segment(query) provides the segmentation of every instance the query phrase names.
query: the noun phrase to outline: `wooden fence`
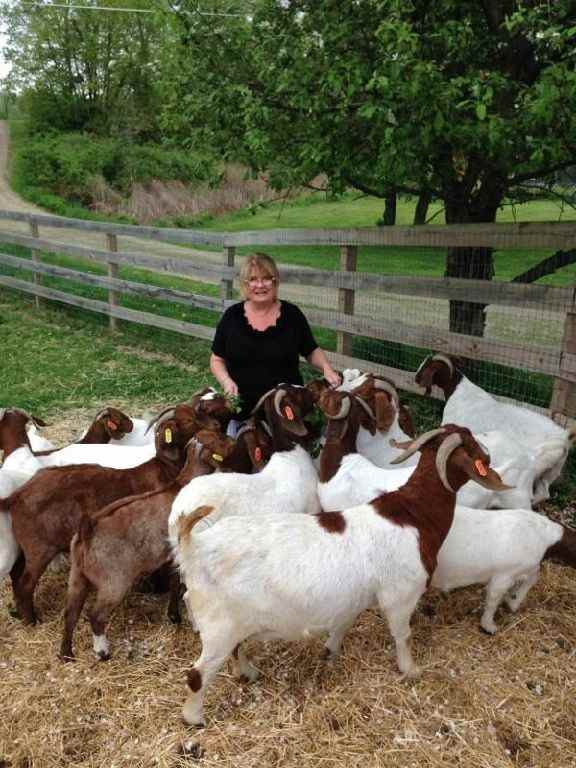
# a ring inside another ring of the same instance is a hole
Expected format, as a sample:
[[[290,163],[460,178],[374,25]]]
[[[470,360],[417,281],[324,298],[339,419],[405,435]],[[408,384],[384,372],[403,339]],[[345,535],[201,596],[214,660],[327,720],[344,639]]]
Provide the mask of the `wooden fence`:
[[[573,249],[576,245],[576,222],[496,224],[322,230],[298,229],[227,233],[131,226],[0,211],[0,241],[31,248],[32,261],[0,252],[0,264],[32,272],[32,282],[0,274],[0,285],[35,295],[35,300],[50,299],[108,315],[113,329],[118,320],[126,320],[208,339],[213,338],[213,328],[122,307],[117,301],[120,293],[156,298],[221,312],[233,299],[233,281],[237,275],[236,250],[240,246],[329,245],[340,247],[340,270],[330,271],[283,265],[281,272],[283,284],[336,290],[338,309],[334,312],[306,308],[306,314],[311,324],[337,332],[337,352],[329,354],[335,365],[373,370],[391,377],[400,388],[416,392],[412,373],[351,356],[352,340],[356,336],[422,347],[484,361],[506,360],[506,366],[543,373],[555,378],[550,410],[554,416],[576,417],[576,289],[451,278],[425,278],[382,275],[356,272],[358,246],[469,247]],[[483,304],[549,310],[564,314],[564,336],[557,348],[537,348],[460,334],[427,326],[355,315],[355,302],[363,291],[378,291],[396,295],[479,302]],[[128,281],[119,277],[119,266],[139,267],[159,273],[170,273],[220,285],[220,298]],[[85,298],[42,285],[42,275],[56,276],[108,290],[108,302]],[[41,262],[41,252],[60,253],[108,265],[106,277]],[[125,237],[154,246],[153,254],[142,250],[123,250],[118,240]],[[62,230],[81,233],[81,246],[61,237]],[[206,246],[214,250],[197,255],[189,247]],[[46,230],[56,232],[56,238],[43,235]],[[14,231],[15,222],[24,231]]]

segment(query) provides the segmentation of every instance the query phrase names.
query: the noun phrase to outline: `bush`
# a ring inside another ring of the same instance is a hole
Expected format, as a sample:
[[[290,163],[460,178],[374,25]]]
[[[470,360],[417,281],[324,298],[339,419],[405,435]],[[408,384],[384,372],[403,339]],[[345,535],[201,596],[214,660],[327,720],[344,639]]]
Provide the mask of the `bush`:
[[[126,144],[126,140],[96,137],[79,133],[54,133],[47,135],[30,137],[18,143],[15,154],[13,169],[13,185],[22,195],[38,203],[38,195],[54,195],[66,201],[88,206],[93,202],[94,179],[102,177],[113,190],[126,195],[135,183],[146,184],[156,179],[161,181],[178,180],[185,183],[195,184],[208,181],[215,177],[211,161],[179,150],[168,149],[155,145]],[[50,209],[56,212],[57,204],[53,200]]]

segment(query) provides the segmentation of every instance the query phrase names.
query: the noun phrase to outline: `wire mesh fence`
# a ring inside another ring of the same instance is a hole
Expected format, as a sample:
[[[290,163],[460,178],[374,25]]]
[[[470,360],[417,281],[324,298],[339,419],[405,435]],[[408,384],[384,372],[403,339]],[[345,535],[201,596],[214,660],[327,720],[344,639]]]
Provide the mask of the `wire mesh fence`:
[[[246,252],[263,251],[275,256],[281,269],[281,297],[298,303],[305,311],[323,348],[339,353],[338,362],[356,367],[385,367],[401,387],[411,381],[410,375],[430,352],[442,352],[460,357],[467,376],[491,393],[546,409],[556,397],[555,409],[573,415],[569,396],[576,381],[576,356],[568,323],[573,319],[576,266],[569,264],[559,273],[541,274],[535,286],[522,281],[561,248],[576,243],[576,225],[557,224],[451,227],[405,227],[370,230],[285,230],[228,234],[178,231],[176,243],[206,244],[212,250],[199,252],[164,242],[168,234],[143,227],[117,227],[122,242],[115,253],[77,245],[67,246],[77,270],[81,270],[82,253],[93,264],[118,263],[117,278],[95,278],[75,294],[98,299],[101,313],[167,328],[167,320],[149,318],[171,318],[170,329],[194,335],[199,324],[213,329],[219,313],[229,301],[238,300],[237,274]],[[55,253],[66,241],[61,220],[54,224],[51,217],[19,218],[17,235],[5,233],[6,242],[25,244],[41,256],[41,263],[65,264]],[[109,237],[116,226],[75,221],[76,238]],[[55,274],[41,277],[43,295],[61,300],[61,288],[71,276]],[[38,238],[38,220],[45,231],[57,226],[58,241],[47,255],[46,242]],[[114,306],[106,304],[106,295],[116,285]],[[38,274],[34,272],[35,284],[28,291],[40,295]],[[34,237],[22,236],[22,224],[27,224]],[[10,219],[9,212],[0,212],[4,227]],[[8,276],[11,268],[4,262],[1,272]],[[446,277],[447,265],[453,271],[458,277]],[[151,245],[160,266],[154,268]],[[502,246],[491,251],[480,244]],[[559,381],[563,386],[563,397],[558,399]],[[186,290],[190,290],[190,306],[186,306]],[[28,260],[27,269],[41,269]],[[87,310],[96,307],[82,299]],[[460,261],[454,269],[454,252]]]

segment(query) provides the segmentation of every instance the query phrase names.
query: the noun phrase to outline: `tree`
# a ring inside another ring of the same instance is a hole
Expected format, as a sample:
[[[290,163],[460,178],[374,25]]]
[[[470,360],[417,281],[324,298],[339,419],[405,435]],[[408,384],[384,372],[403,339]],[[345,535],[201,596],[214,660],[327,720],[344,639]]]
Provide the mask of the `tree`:
[[[174,18],[181,45],[173,51],[173,92],[165,120],[176,134],[192,143],[211,141],[225,154],[267,174],[277,188],[303,184],[324,173],[333,193],[351,187],[382,198],[393,192],[444,201],[446,223],[493,222],[502,202],[520,199],[525,181],[545,177],[576,162],[576,2],[572,0],[436,0],[254,0],[249,10],[242,1],[202,3],[205,13],[196,13],[193,0],[178,0]],[[452,248],[447,255],[446,276],[491,279],[494,266],[490,249]],[[450,329],[482,336],[484,325],[484,307],[466,302],[451,302]]]
[[[90,130],[105,134],[120,132],[143,139],[157,135],[157,116],[159,108],[158,77],[158,51],[161,43],[160,26],[155,15],[136,12],[152,7],[148,0],[127,0],[121,4],[123,8],[134,9],[134,13],[94,10],[92,6],[115,8],[113,0],[104,0],[94,3],[89,0],[84,9],[71,1],[68,8],[52,7],[47,3],[28,5],[6,3],[1,6],[1,15],[6,27],[7,44],[4,50],[5,57],[12,65],[7,85],[22,95],[34,129]]]

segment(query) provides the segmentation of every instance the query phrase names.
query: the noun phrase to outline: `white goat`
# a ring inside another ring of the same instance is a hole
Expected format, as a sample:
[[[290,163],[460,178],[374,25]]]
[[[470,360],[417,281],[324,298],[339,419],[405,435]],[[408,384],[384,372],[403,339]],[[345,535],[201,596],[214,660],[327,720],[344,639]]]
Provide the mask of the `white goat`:
[[[493,617],[503,599],[512,611],[516,612],[537,580],[541,561],[549,556],[576,568],[576,531],[567,528],[535,512],[519,509],[481,511],[457,505],[452,525],[438,555],[438,564],[432,579],[432,585],[444,591],[476,584],[486,584],[486,604],[481,620],[481,628],[492,635],[498,630]]]
[[[214,507],[214,519],[231,515],[259,515],[269,513],[292,514],[296,513],[315,514],[321,511],[317,492],[318,476],[310,455],[300,446],[295,446],[292,450],[275,452],[265,467],[260,472],[250,475],[238,473],[221,473],[198,477],[180,491],[173,503],[169,521],[169,534],[173,546],[177,546],[177,525],[179,517],[191,514],[198,506],[208,505]]]
[[[338,653],[344,636],[360,612],[377,601],[386,616],[396,644],[398,666],[407,676],[419,673],[409,650],[410,617],[436,565],[437,552],[452,522],[455,492],[470,476],[487,485],[500,485],[499,477],[486,466],[487,457],[467,430],[451,426],[424,435],[407,451],[423,449],[417,470],[403,489],[344,512],[324,512],[318,515],[268,515],[229,517],[210,526],[211,507],[202,507],[187,517],[182,517],[178,529],[180,567],[187,587],[187,601],[197,621],[202,639],[202,655],[188,674],[189,697],[182,712],[189,724],[203,724],[203,691],[229,654],[234,652],[241,673],[253,678],[256,674],[238,646],[246,637],[301,639],[314,634],[328,634],[327,649],[333,655]]]
[[[11,570],[18,556],[20,549],[16,542],[13,534],[10,514],[6,512],[0,512],[0,582]],[[9,496],[29,479],[29,475],[11,471],[3,466],[0,470],[0,500]]]
[[[561,441],[563,445],[563,453],[559,458],[556,451],[551,452],[552,461],[536,480],[533,503],[549,498],[549,485],[559,477],[575,435],[575,431],[562,428],[546,416],[516,405],[501,402],[463,375],[455,366],[452,360],[445,355],[437,354],[426,359],[415,374],[416,383],[423,387],[428,394],[434,384],[443,390],[446,402],[443,415],[442,423],[456,423],[464,425],[476,433],[492,430],[502,431],[511,436],[526,449],[534,453],[543,442],[553,438]]]
[[[385,492],[395,491],[405,484],[416,467],[412,466],[400,468],[394,466],[378,467],[356,449],[360,431],[370,435],[370,426],[374,432],[374,418],[364,412],[367,408],[362,399],[350,393],[327,390],[320,395],[319,404],[327,420],[326,437],[319,460],[320,474],[318,492],[322,508],[328,511],[335,511],[357,504],[365,503]],[[555,438],[543,445],[544,458],[531,454],[502,432],[494,431],[473,435],[490,456],[491,463],[510,490],[492,490],[469,481],[458,491],[457,503],[476,508],[531,508],[534,481],[550,458],[550,452],[555,449],[560,456],[564,448]],[[391,440],[393,450],[399,455],[403,444]]]

